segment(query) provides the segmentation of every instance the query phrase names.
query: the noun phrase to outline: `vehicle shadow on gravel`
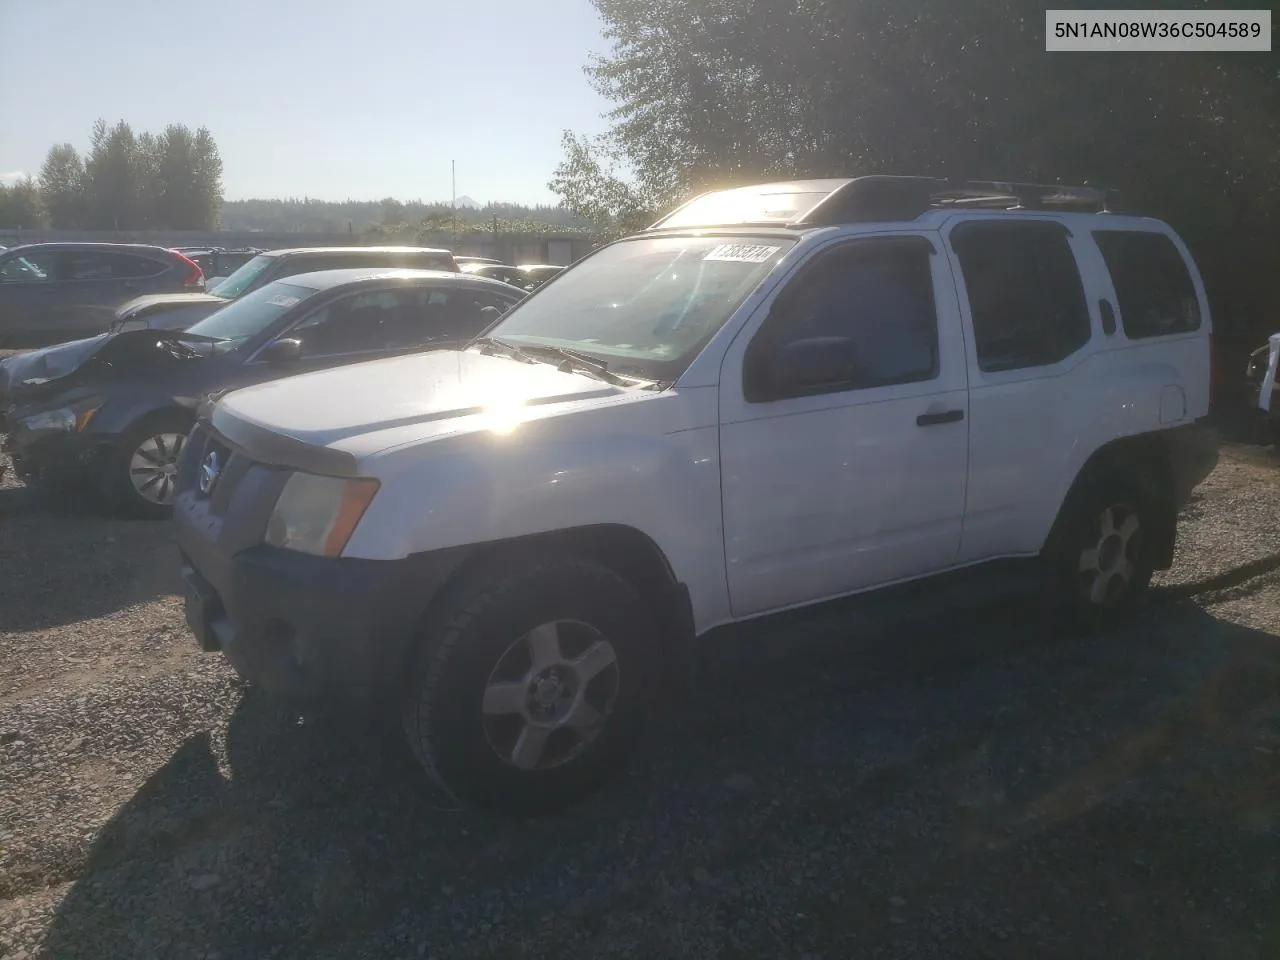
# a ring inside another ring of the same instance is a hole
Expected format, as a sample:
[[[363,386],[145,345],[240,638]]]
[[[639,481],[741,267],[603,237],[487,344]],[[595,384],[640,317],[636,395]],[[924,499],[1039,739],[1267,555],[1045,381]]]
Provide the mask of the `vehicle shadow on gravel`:
[[[1166,592],[1122,631],[1087,639],[1053,627],[1032,607],[956,621],[935,620],[889,635],[851,640],[838,615],[743,636],[733,655],[717,655],[693,702],[668,711],[666,724],[631,772],[567,815],[514,824],[462,813],[431,792],[391,736],[333,718],[304,723],[254,693],[245,694],[226,731],[225,754],[207,735],[190,739],[102,831],[43,944],[46,957],[642,956],[1023,957],[1135,956],[1244,958],[1272,956],[1280,935],[1280,637],[1227,623]]]
[[[168,523],[112,519],[87,497],[72,495],[46,496],[21,486],[0,487],[0,634],[44,629],[101,617],[136,604],[178,592],[178,554]]]

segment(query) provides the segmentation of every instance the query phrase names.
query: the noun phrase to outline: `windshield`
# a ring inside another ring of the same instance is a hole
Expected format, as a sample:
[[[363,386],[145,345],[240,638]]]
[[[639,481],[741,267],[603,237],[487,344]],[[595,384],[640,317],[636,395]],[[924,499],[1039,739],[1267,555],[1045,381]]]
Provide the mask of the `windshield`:
[[[772,238],[761,242],[728,242],[722,237],[656,237],[628,240],[609,246],[574,266],[519,306],[486,334],[519,346],[548,346],[572,349],[605,360],[611,373],[672,382],[792,245],[793,240]]]
[[[228,352],[265,330],[287,311],[317,293],[316,289],[276,281],[249,293],[215,312],[188,329],[189,333],[218,340],[214,347],[215,352]]]
[[[228,299],[234,299],[240,296],[267,268],[274,258],[264,254],[255,257],[247,262],[216,286],[208,292],[216,296]]]

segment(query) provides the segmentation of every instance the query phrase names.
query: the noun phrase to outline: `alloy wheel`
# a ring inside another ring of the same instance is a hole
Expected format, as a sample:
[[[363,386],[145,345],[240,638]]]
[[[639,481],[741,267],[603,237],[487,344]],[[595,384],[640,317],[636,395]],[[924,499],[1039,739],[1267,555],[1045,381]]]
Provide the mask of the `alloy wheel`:
[[[490,747],[502,761],[522,771],[544,770],[557,767],[576,757],[600,735],[616,704],[619,686],[619,671],[616,650],[597,629],[579,621],[562,620],[541,624],[507,648],[490,675],[482,699],[483,726]]]
[[[1137,512],[1125,505],[1117,504],[1108,507],[1099,515],[1094,524],[1096,539],[1081,550],[1078,567],[1081,587],[1090,603],[1102,605],[1115,601],[1123,595],[1136,576],[1142,543],[1142,530]]]

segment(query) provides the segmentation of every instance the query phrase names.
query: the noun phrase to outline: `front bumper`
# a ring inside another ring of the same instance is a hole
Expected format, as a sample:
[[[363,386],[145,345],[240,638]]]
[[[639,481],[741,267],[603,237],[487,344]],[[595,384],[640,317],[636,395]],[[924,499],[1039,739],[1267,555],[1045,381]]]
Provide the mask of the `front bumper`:
[[[180,461],[173,520],[181,553],[187,623],[204,651],[221,651],[241,676],[273,694],[290,699],[322,699],[367,703],[397,691],[404,677],[418,624],[431,598],[466,555],[465,549],[440,551],[396,560],[319,557],[262,544],[264,530],[289,471],[251,461],[202,422],[192,433]],[[216,451],[224,466],[212,491],[201,494],[195,476],[208,451]]]
[[[71,432],[59,430],[29,430],[20,423],[0,417],[0,433],[4,434],[3,449],[9,456],[17,474],[29,483],[58,482],[77,480],[93,475],[102,457],[112,446],[114,437],[88,432]]]
[[[189,552],[192,544],[190,532],[181,537],[186,620],[201,649],[222,652],[240,676],[282,698],[310,701],[324,699],[366,704],[395,693],[405,676],[416,627],[430,597],[452,568],[446,557],[410,558],[400,561],[316,557],[260,544],[221,562],[206,563],[206,570],[220,569],[222,583],[216,587]]]

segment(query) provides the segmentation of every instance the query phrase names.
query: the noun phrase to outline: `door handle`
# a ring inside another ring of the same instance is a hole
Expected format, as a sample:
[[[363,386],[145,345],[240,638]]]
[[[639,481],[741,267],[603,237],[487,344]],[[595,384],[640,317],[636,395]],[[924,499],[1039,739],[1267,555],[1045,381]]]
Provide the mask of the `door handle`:
[[[942,412],[922,414],[917,417],[916,421],[918,426],[925,426],[952,423],[960,421],[964,418],[964,410],[960,409],[956,409]]]
[[[1102,328],[1105,335],[1110,336],[1116,332],[1116,319],[1114,309],[1111,304],[1106,298],[1099,301],[1099,306]]]

